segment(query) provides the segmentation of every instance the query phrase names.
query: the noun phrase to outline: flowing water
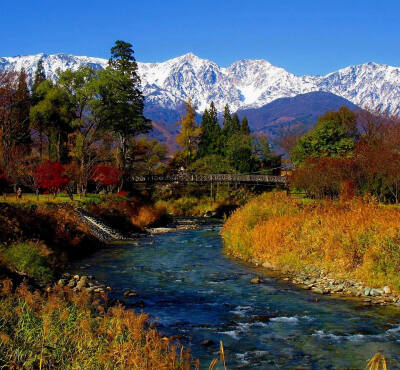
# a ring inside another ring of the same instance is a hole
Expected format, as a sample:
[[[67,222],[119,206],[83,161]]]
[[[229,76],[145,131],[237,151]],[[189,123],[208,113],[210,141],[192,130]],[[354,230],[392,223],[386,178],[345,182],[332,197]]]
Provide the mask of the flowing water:
[[[207,368],[213,358],[218,357],[219,341],[223,341],[228,368],[264,369],[275,368],[286,369],[301,368],[322,369],[365,368],[366,361],[379,351],[391,356],[390,368],[400,368],[400,308],[368,307],[360,300],[342,299],[317,295],[308,291],[304,291],[271,277],[261,268],[252,267],[223,255],[219,226],[205,226],[198,230],[180,231],[146,237],[136,242],[113,246],[102,250],[75,265],[72,270],[82,274],[95,275],[98,280],[112,287],[111,297],[123,300],[137,311],[145,311],[156,324],[160,332],[166,335],[181,335],[179,342],[190,348],[193,356],[200,359],[203,368]],[[123,292],[129,289],[138,291],[139,297],[123,297]],[[259,275],[265,280],[264,284],[252,285],[249,280]],[[86,264],[91,265],[83,271],[81,266]],[[144,303],[144,308],[137,307]]]

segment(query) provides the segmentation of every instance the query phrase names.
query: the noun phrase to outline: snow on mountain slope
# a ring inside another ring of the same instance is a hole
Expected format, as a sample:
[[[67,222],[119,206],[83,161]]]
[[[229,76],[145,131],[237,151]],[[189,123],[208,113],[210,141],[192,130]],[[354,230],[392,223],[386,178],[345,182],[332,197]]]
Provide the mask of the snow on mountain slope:
[[[361,107],[373,109],[378,108],[394,113],[400,113],[400,68],[373,63],[369,63],[348,67],[324,76],[297,76],[264,60],[241,60],[224,69],[213,62],[189,53],[160,63],[138,63],[138,68],[142,81],[142,87],[148,106],[174,109],[190,97],[201,112],[212,100],[220,112],[228,102],[232,111],[245,108],[257,108],[279,98],[291,97],[313,91],[327,91],[342,97]],[[6,57],[0,58],[0,70],[19,70],[23,67],[32,79],[38,60],[42,57],[46,74],[50,79],[55,79],[57,69],[64,70],[68,68],[75,70],[80,66],[89,64],[96,69],[104,68],[107,64],[107,59],[63,54],[51,55],[40,54],[28,56]]]

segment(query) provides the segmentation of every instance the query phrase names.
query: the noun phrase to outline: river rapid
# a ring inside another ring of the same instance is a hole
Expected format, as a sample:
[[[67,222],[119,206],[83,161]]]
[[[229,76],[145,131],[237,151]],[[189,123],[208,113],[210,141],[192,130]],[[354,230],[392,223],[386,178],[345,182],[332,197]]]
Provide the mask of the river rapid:
[[[223,253],[219,224],[201,227],[197,230],[179,231],[145,237],[135,242],[110,246],[73,265],[71,271],[87,275],[93,275],[103,283],[112,287],[111,298],[125,300],[126,307],[148,313],[160,332],[168,336],[181,335],[179,342],[190,348],[194,358],[200,358],[201,368],[207,368],[212,359],[219,356],[219,340],[223,341],[228,368],[259,369],[273,368],[288,369],[301,368],[322,369],[365,368],[368,359],[379,351],[392,358],[389,368],[400,368],[400,309],[393,307],[367,306],[362,300],[337,298],[318,295],[298,288],[270,276],[267,271],[226,257]],[[256,276],[262,277],[265,283],[254,285],[249,281]],[[138,293],[138,297],[124,297],[125,290],[133,290]]]

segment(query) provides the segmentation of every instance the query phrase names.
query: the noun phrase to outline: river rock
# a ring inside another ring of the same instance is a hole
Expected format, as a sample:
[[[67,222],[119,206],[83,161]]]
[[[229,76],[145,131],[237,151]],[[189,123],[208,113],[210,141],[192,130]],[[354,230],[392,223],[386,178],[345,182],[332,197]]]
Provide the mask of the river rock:
[[[344,285],[342,284],[340,284],[338,285],[332,289],[332,292],[335,293],[342,292],[344,288]]]
[[[124,292],[124,296],[127,297],[131,297],[138,296],[138,293],[134,291],[128,290]]]
[[[311,290],[315,293],[320,294],[324,294],[328,293],[323,289],[318,287],[312,287]]]
[[[391,294],[392,292],[390,287],[388,286],[384,286],[383,288],[383,292],[386,294]]]
[[[201,344],[203,346],[210,346],[215,344],[215,342],[213,340],[209,339],[202,341]]]
[[[261,279],[262,278],[256,277],[252,279],[251,279],[250,283],[253,284],[259,284],[265,282]]]
[[[274,266],[272,264],[267,261],[266,261],[262,263],[262,267],[270,269],[274,269]]]
[[[364,294],[365,296],[369,296],[371,291],[371,288],[367,287],[364,289]]]
[[[60,279],[57,284],[59,285],[57,286],[64,287],[66,284],[67,286],[68,281],[65,279]]]
[[[370,291],[370,295],[373,296],[380,296],[381,294],[381,292],[377,289],[371,289]]]

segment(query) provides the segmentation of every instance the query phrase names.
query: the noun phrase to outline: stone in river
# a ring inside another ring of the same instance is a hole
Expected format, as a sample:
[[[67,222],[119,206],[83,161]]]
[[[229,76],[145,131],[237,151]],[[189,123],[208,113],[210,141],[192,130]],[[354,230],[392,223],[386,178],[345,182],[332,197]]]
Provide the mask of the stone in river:
[[[264,282],[263,280],[258,277],[256,277],[250,280],[251,284],[259,284]]]
[[[391,294],[391,288],[388,286],[384,286],[383,289],[384,293],[387,294]]]
[[[124,292],[124,296],[131,297],[138,296],[137,292],[129,290],[128,290]]]
[[[201,344],[203,346],[210,346],[215,344],[215,342],[213,340],[209,339],[202,341]]]
[[[265,261],[262,265],[262,267],[270,269],[273,269],[274,267],[272,264],[267,261]]]
[[[370,295],[373,296],[380,296],[381,294],[381,292],[379,290],[375,289],[371,289],[370,291]]]

